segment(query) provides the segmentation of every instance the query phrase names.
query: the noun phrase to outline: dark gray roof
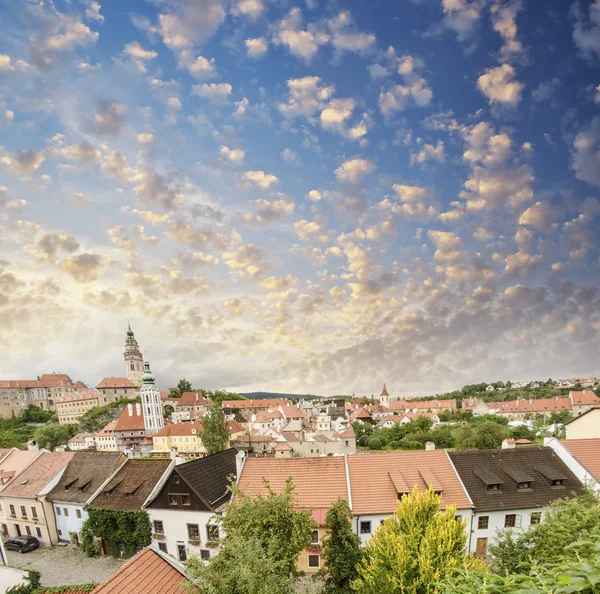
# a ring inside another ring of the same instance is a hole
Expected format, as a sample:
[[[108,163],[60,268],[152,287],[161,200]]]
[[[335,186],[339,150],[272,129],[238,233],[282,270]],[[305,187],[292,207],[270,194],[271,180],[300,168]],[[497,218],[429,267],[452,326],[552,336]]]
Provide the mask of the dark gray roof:
[[[189,486],[204,502],[211,510],[215,511],[222,505],[228,501],[230,494],[228,490],[230,477],[235,476],[236,472],[236,456],[239,451],[231,447],[230,449],[176,466],[173,472],[177,472]]]
[[[117,468],[127,458],[120,452],[76,451],[67,465],[62,477],[54,488],[47,495],[48,500],[55,501],[78,503],[86,503],[89,499]]]
[[[475,507],[475,512],[543,507],[558,499],[580,494],[583,490],[582,484],[551,448],[539,446],[529,446],[511,449],[493,450],[466,450],[448,451],[449,455]],[[518,490],[518,483],[530,483],[530,488]],[[489,490],[487,485],[500,484],[499,490]],[[552,486],[553,479],[563,481],[562,486]]]

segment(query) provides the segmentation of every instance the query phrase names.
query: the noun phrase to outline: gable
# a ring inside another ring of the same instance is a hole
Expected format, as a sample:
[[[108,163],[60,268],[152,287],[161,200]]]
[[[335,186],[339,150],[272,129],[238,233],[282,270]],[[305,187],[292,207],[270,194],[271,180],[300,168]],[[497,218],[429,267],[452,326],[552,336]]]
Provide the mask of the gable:
[[[150,509],[163,509],[187,511],[212,511],[198,496],[178,471],[175,467],[158,495],[154,499],[147,507]],[[180,495],[183,494],[190,496],[190,505],[183,505]],[[179,495],[177,499],[178,505],[170,505],[169,495]]]

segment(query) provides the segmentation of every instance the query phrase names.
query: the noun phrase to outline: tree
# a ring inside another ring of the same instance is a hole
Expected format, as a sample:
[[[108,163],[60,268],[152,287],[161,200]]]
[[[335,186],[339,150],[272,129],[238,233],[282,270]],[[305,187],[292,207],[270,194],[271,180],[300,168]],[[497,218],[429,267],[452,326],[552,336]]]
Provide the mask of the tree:
[[[510,429],[510,434],[512,438],[517,439],[527,439],[531,441],[534,441],[536,437],[536,432],[532,429],[525,425],[521,425]]]
[[[169,393],[169,398],[179,398],[186,392],[190,392],[194,391],[191,383],[184,378],[180,380],[175,388],[170,388]]]
[[[101,407],[95,407],[89,410],[80,417],[79,422],[79,431],[93,433],[98,431],[104,427],[113,420],[119,417],[122,411],[127,404],[140,403],[140,397],[129,399],[124,398],[120,399],[116,402],[113,402]]]
[[[222,390],[201,390],[204,396],[210,398],[212,402],[216,404],[221,405],[224,400],[246,400],[246,398],[236,393],[229,392]]]
[[[571,411],[565,410],[561,411],[555,411],[550,414],[549,421],[550,424],[565,424],[573,418]]]
[[[40,427],[34,433],[33,438],[39,447],[54,451],[57,446],[66,444],[71,437],[76,433],[76,426],[70,425],[48,424]]]
[[[424,493],[415,488],[411,494],[403,496],[394,514],[384,521],[369,541],[357,570],[359,575],[353,586],[355,591],[361,594],[431,594],[439,592],[438,582],[461,567],[479,567],[481,563],[466,553],[466,521],[455,518],[456,506],[449,505],[444,512],[440,510],[441,496],[435,494],[431,487]]]
[[[213,454],[222,451],[227,448],[229,441],[229,434],[225,422],[225,417],[223,409],[218,405],[214,403],[202,419],[203,430],[201,434],[201,440],[208,454]]]
[[[323,545],[324,549],[322,555],[326,568],[325,594],[346,594],[352,591],[351,586],[357,575],[357,567],[361,557],[360,538],[352,531],[352,514],[347,502],[340,498],[329,510],[326,517],[326,523],[331,532],[324,538]]]
[[[34,405],[29,404],[23,412],[21,416],[21,420],[25,423],[46,423],[50,421],[56,421],[56,414],[50,411],[46,411]]]
[[[276,493],[265,483],[267,494],[253,497],[243,493],[233,484],[232,489],[234,498],[227,513],[219,519],[225,535],[220,552],[205,566],[198,558],[189,558],[188,571],[191,577],[200,579],[196,590],[202,594],[290,594],[292,582],[297,573],[296,568],[297,557],[301,550],[310,544],[313,524],[310,511],[295,511],[293,482],[289,478],[285,487],[280,493]]]
[[[487,420],[482,422],[471,424],[464,426],[457,432],[456,439],[456,445],[461,448],[467,448],[488,449],[500,447],[504,438],[508,435],[507,428],[498,423]]]
[[[361,438],[364,434],[370,436],[373,432],[373,428],[371,424],[365,423],[360,423],[356,422],[352,424],[352,426],[357,440]]]

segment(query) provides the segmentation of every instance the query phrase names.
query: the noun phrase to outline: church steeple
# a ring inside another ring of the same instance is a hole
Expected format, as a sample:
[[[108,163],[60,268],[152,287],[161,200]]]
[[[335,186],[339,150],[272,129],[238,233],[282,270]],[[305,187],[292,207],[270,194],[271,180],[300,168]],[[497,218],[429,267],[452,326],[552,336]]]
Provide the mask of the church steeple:
[[[134,385],[139,386],[142,384],[142,377],[144,373],[143,357],[136,339],[129,323],[126,335],[124,357],[126,376]]]
[[[384,382],[382,391],[380,395],[380,404],[386,407],[389,407],[390,400],[390,396],[387,390],[386,384]]]
[[[162,411],[162,403],[160,395],[160,391],[155,384],[155,378],[151,371],[149,362],[145,360],[144,365],[143,384],[140,392],[144,418],[144,424],[146,432],[152,434],[157,432],[164,427],[164,421]]]

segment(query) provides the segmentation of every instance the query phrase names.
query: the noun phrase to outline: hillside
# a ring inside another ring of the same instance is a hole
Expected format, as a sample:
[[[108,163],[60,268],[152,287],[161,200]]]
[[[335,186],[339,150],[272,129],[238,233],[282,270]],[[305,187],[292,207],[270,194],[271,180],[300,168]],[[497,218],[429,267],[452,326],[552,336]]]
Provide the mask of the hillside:
[[[313,398],[320,398],[320,396],[311,394],[295,394],[283,393],[261,392],[253,392],[249,393],[240,393],[240,395],[248,399],[288,399]]]

